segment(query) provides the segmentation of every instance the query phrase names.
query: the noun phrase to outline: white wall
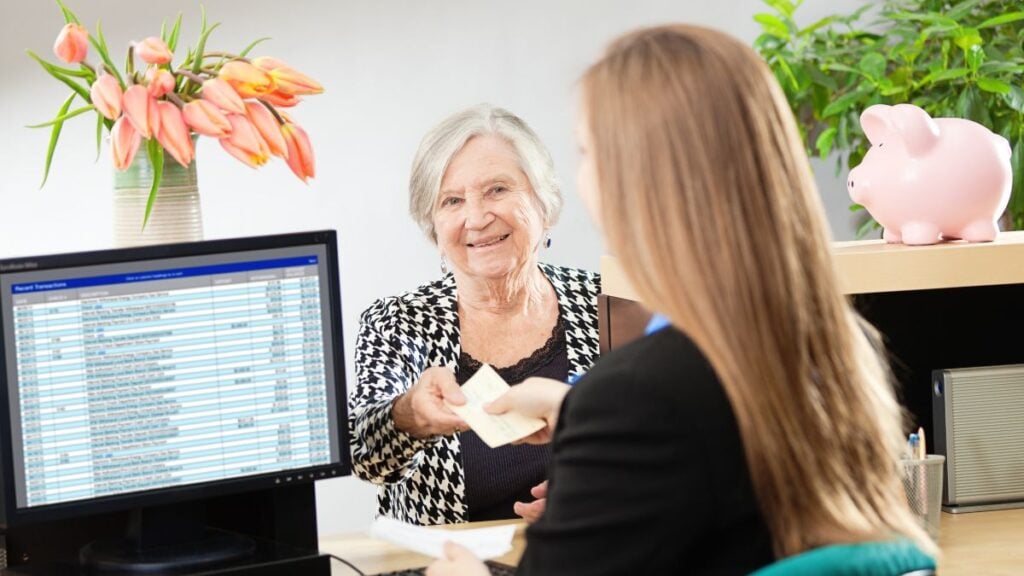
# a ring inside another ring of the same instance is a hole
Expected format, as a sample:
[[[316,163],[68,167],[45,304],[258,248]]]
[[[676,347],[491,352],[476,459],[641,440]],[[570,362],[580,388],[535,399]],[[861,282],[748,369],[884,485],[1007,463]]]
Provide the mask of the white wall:
[[[686,1],[682,0],[517,0],[352,1],[204,0],[210,21],[223,23],[206,48],[237,51],[257,37],[273,36],[253,54],[275,55],[319,79],[328,90],[297,107],[294,116],[307,128],[316,149],[319,176],[306,187],[279,160],[255,172],[226,155],[214,141],[201,140],[197,156],[206,237],[215,238],[329,228],[339,230],[346,357],[349,375],[358,313],[375,298],[412,288],[438,275],[438,257],[406,214],[406,182],[413,153],[424,131],[460,107],[485,101],[504,106],[523,116],[549,145],[565,187],[566,205],[561,224],[554,231],[548,261],[596,269],[603,248],[574,191],[575,149],[572,137],[575,81],[611,37],[641,25],[675,21],[699,23],[726,30],[749,42],[758,34],[751,16],[763,8],[757,0]],[[52,60],[51,44],[63,22],[55,3],[37,0],[5,0],[0,6],[0,71],[0,163],[0,257],[111,247],[111,170],[107,145],[95,163],[94,122],[90,115],[67,122],[45,190],[38,190],[49,131],[23,128],[52,117],[68,92],[23,53],[28,48]],[[172,20],[180,10],[185,16],[180,53],[197,39],[199,1],[65,0],[90,29],[101,19],[115,62],[122,62],[128,41],[159,34],[162,19]],[[371,522],[375,489],[359,480],[347,477],[317,485],[321,534],[359,529]],[[830,165],[815,165],[837,240],[853,237],[845,190]],[[811,1],[797,13],[804,24],[832,12],[853,10],[858,0]]]

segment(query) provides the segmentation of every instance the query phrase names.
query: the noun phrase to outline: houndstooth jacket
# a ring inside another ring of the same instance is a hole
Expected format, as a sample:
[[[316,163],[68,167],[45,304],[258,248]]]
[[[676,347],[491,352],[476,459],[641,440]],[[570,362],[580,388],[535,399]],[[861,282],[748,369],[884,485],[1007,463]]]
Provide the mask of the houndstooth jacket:
[[[358,477],[379,485],[378,513],[411,523],[426,525],[466,522],[464,474],[458,437],[416,438],[395,428],[391,413],[392,401],[413,386],[426,368],[444,365],[456,371],[461,350],[454,275],[449,275],[400,296],[378,300],[362,313],[355,354],[357,384],[349,399],[349,423],[354,471]],[[566,343],[570,375],[587,371],[598,356],[597,294],[600,290],[600,275],[577,269],[539,264],[556,291],[560,313],[566,321]]]

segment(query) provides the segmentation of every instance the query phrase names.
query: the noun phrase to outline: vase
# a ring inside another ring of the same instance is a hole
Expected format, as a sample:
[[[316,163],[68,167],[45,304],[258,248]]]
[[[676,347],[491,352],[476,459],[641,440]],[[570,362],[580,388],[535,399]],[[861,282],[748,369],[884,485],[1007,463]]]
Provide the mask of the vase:
[[[183,167],[167,154],[165,158],[163,173],[149,219],[143,229],[143,220],[154,173],[153,166],[143,146],[127,170],[114,172],[114,246],[125,247],[197,241],[204,239],[195,160],[187,168]]]

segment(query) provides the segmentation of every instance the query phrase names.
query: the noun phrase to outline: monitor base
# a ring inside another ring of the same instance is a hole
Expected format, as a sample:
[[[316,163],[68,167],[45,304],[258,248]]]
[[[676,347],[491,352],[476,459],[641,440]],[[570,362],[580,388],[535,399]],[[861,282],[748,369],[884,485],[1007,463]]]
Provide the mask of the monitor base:
[[[216,529],[207,529],[202,539],[192,542],[185,542],[151,548],[139,549],[130,539],[124,538],[93,542],[80,549],[79,560],[84,572],[91,575],[120,575],[127,574],[166,575],[189,573],[217,568],[253,555],[257,546],[252,538]]]

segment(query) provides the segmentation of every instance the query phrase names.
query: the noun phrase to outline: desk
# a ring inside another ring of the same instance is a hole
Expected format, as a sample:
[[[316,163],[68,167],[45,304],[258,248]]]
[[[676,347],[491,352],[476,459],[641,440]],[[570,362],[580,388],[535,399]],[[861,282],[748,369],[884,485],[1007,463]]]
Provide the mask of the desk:
[[[320,540],[320,552],[337,555],[351,562],[368,575],[384,572],[426,566],[431,562],[432,558],[408,551],[384,541],[372,538],[363,532],[326,537]],[[479,528],[513,523],[517,526],[513,542],[513,551],[494,560],[511,565],[516,565],[522,555],[525,544],[525,523],[521,521],[492,521],[458,525],[446,527],[452,529]],[[332,560],[332,576],[351,576],[353,572],[336,560]]]
[[[944,554],[940,562],[939,576],[981,575],[992,576],[1018,576],[1024,573],[1024,509],[956,514],[943,513],[941,517],[939,544]]]
[[[1024,573],[1024,509],[956,514],[943,513],[940,523],[940,545],[944,553],[939,565],[939,576],[1019,576]],[[323,538],[320,542],[320,551],[344,557],[368,574],[428,565],[430,558],[404,550],[388,543],[371,538],[362,532]],[[497,560],[509,564],[516,564],[521,556],[525,545],[524,524],[518,521],[513,551]],[[334,576],[346,576],[353,573],[334,560]],[[507,522],[484,522],[460,526],[473,528],[502,524]]]

